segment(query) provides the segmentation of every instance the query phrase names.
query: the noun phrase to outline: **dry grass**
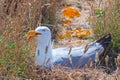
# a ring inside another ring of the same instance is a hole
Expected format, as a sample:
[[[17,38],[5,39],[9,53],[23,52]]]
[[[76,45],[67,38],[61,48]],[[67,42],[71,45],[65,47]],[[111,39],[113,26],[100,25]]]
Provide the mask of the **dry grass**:
[[[120,41],[119,43],[120,35],[119,37],[120,33],[120,25],[119,21],[120,19],[120,15],[119,17],[120,13],[119,14],[120,7],[118,5],[120,4],[120,0],[114,0],[116,1],[110,0],[105,1],[107,0],[99,2],[99,7],[98,5],[96,9],[96,7],[92,7],[93,11],[94,19],[93,18],[93,23],[94,27],[93,28],[95,39],[97,39],[101,37],[103,35],[110,33],[112,36],[112,40],[111,47],[109,49],[109,54],[107,51],[106,54],[108,54],[109,57],[108,62],[108,66],[112,68],[112,67],[116,65],[114,64],[115,62],[114,57],[115,59],[120,52]],[[103,4],[104,2],[104,6]]]
[[[23,75],[22,78],[18,78],[21,79],[27,79],[25,78],[30,79],[34,80],[32,79],[39,80],[92,80],[90,79],[95,80],[107,80],[105,79],[114,80],[119,80],[120,76],[120,74],[119,76],[120,72],[119,68],[114,72],[111,74],[106,74],[104,71],[104,69],[86,68],[80,69],[67,70],[66,68],[60,67],[55,67],[52,71],[48,69],[45,69],[41,67],[42,68],[32,68],[33,70],[32,75],[33,76],[27,75],[27,77],[23,78]]]
[[[27,40],[26,33],[29,29],[33,29],[37,26],[40,25],[41,21],[41,19],[43,23],[45,23],[42,19],[43,19],[42,16],[42,11],[44,7],[48,6],[51,7],[47,9],[55,10],[55,13],[57,8],[56,5],[52,3],[56,3],[56,4],[58,3],[53,0],[51,1],[50,5],[45,5],[50,2],[49,1],[49,0],[45,2],[41,0],[32,1],[28,0],[16,0],[18,1],[12,0],[4,0],[6,1],[1,0],[0,3],[0,54],[1,52],[0,59],[0,79],[10,79],[12,80],[18,77],[23,78],[30,78],[30,76],[34,77],[33,67],[34,69],[34,60],[33,62],[34,57],[34,53],[33,53],[35,49],[34,47],[34,44],[32,44],[33,46],[29,45],[33,42],[30,42]],[[55,14],[54,11],[51,13],[51,11],[48,11],[46,15],[48,16],[49,15],[48,12],[50,13],[53,15]],[[52,19],[55,19],[55,17],[51,16]],[[47,22],[50,19],[46,19]],[[48,24],[50,24],[49,22]]]
[[[120,7],[117,5],[120,5],[120,1],[118,0],[112,1],[114,0],[109,0],[107,1],[102,1],[104,2],[104,6],[101,0],[101,2],[100,2],[98,7],[97,8],[93,8],[93,14],[95,17],[94,16],[93,22],[94,28],[93,28],[95,35],[95,39],[100,38],[100,36],[110,33],[112,35],[112,39],[113,47],[118,53],[120,49],[120,41],[119,43],[120,35],[119,37],[120,33],[120,22],[119,24],[120,16]]]
[[[42,22],[43,25],[51,25],[52,32],[54,32],[56,27],[55,28],[56,23],[55,18],[55,13],[60,5],[61,7],[64,2],[59,2],[59,0],[44,0],[46,1],[38,0],[0,0],[0,79],[3,80],[15,80],[13,79],[20,80],[30,79],[39,80],[91,80],[89,79],[96,80],[104,80],[108,79],[113,80],[119,80],[120,78],[120,68],[119,70],[120,64],[120,54],[116,60],[117,68],[118,69],[111,74],[109,74],[109,75],[104,72],[104,69],[90,68],[77,69],[69,70],[65,69],[61,67],[57,67],[51,71],[51,70],[48,69],[38,68],[35,66],[34,65],[34,53],[33,53],[35,48],[33,43],[32,42],[32,41],[29,42],[26,37],[26,33],[29,29],[33,29]],[[112,26],[116,25],[119,26],[119,23],[117,17],[114,18],[116,19],[112,22],[113,24],[110,25]],[[112,30],[118,30],[115,28],[116,29],[112,28],[113,29],[108,28],[112,31],[110,32],[116,32]],[[119,33],[119,31],[118,31],[115,33]],[[111,16],[111,18],[113,17],[115,16]],[[106,17],[105,20],[106,22]],[[118,1],[120,0],[116,0]],[[117,22],[116,20],[117,18]]]

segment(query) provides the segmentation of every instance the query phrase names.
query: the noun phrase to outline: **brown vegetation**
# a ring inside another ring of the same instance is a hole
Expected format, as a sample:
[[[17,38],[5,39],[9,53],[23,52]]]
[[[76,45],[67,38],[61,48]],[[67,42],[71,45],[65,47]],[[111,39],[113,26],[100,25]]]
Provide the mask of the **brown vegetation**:
[[[33,53],[35,49],[33,41],[29,41],[26,37],[26,33],[29,29],[33,29],[39,25],[46,25],[50,26],[51,29],[55,36],[56,31],[58,28],[56,27],[57,23],[55,14],[59,7],[63,7],[64,4],[65,6],[65,2],[60,0],[0,0],[0,79],[7,80],[12,80],[16,79],[21,80],[29,79],[36,80],[91,80],[89,79],[96,80],[107,80],[105,79],[114,80],[119,80],[120,78],[120,55],[118,55],[116,59],[115,57],[115,62],[117,66],[116,70],[110,74],[106,74],[104,71],[108,70],[109,71],[111,70],[108,68],[106,69],[93,67],[93,66],[89,68],[78,69],[68,70],[58,66],[54,69],[52,71],[48,69],[38,68],[34,65],[34,53]],[[95,17],[97,13],[97,18],[93,19],[94,25],[98,27],[94,28],[95,37],[97,38],[101,36],[110,32],[112,34],[113,40],[113,47],[118,50],[120,46],[118,41],[120,33],[120,25],[119,21],[120,13],[119,8],[120,0],[115,0],[114,5],[113,7],[111,2],[108,7],[103,10],[107,12],[105,18],[102,9],[98,9],[95,15]],[[95,10],[93,7],[92,5],[92,9]],[[106,58],[106,63],[108,63],[107,60]],[[109,1],[107,2],[111,1],[113,0],[107,0]]]

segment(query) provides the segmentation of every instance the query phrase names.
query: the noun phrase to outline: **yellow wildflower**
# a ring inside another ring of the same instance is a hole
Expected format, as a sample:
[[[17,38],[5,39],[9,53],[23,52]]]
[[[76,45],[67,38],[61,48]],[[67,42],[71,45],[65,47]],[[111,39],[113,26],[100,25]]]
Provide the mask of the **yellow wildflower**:
[[[63,34],[58,35],[57,38],[62,39],[66,37],[67,37],[71,36],[72,32],[70,31],[66,32],[66,33],[62,35]]]
[[[76,33],[76,37],[80,37],[78,38],[83,37],[81,38],[85,37],[88,37],[90,35],[90,31],[88,30],[84,30],[80,32],[78,32]]]
[[[90,36],[90,30],[86,29],[88,30],[83,30],[80,28],[81,29],[77,29],[69,31],[64,34],[61,34],[56,37],[60,39],[61,39],[71,36],[72,34],[76,34],[73,36],[79,37],[77,38],[82,38]]]
[[[62,24],[62,27],[67,28],[68,27],[67,24]]]
[[[59,39],[63,39],[65,37],[61,34],[59,35],[57,35],[58,40]]]
[[[64,37],[68,37],[72,35],[70,34],[73,32],[69,31],[64,34],[63,35]]]
[[[64,16],[66,16],[70,18],[79,17],[80,17],[80,12],[77,10],[73,8],[69,7],[65,7],[65,10],[63,12]]]
[[[73,22],[69,19],[67,19],[62,22],[66,23],[71,23]]]

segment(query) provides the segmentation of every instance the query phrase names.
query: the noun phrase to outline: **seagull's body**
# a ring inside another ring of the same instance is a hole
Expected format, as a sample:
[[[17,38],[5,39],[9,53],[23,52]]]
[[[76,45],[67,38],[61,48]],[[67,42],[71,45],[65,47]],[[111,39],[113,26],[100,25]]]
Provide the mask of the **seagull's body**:
[[[104,51],[106,46],[108,46],[108,43],[104,43],[106,42],[109,41],[109,43],[111,39],[110,35],[108,35],[104,37],[103,36],[103,41],[102,39],[97,41],[95,41],[91,43],[86,46],[76,47],[72,48],[68,47],[60,48],[52,49],[51,40],[51,33],[49,28],[45,26],[40,26],[35,29],[35,31],[37,34],[36,38],[37,40],[37,45],[35,57],[36,64],[40,66],[51,67],[49,66],[59,65],[69,67],[82,67],[86,64],[87,64],[89,59],[91,59],[93,63],[94,62],[95,62],[96,53],[98,56],[101,55]],[[103,42],[104,40],[105,42]]]
[[[85,52],[86,46],[83,46],[79,47],[71,48],[67,47],[65,48],[61,48],[53,49],[53,54],[52,52],[53,58],[54,65],[55,64],[60,64],[64,66],[73,67],[83,67],[86,63],[87,65],[88,60],[91,59],[92,59],[93,63],[95,60],[96,55],[100,49],[102,51],[98,54],[100,55],[104,50],[104,48],[99,44],[95,42],[94,42],[92,43],[91,43],[88,45],[87,46],[88,47],[90,48]]]

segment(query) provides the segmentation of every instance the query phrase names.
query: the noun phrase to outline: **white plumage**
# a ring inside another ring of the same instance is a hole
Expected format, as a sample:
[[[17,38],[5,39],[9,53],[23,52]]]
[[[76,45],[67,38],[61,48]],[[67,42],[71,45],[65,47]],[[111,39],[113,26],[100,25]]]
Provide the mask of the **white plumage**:
[[[67,47],[61,48],[52,49],[51,40],[51,33],[49,28],[45,26],[40,26],[35,29],[35,33],[37,33],[36,37],[37,45],[35,57],[36,64],[40,66],[44,66],[47,67],[56,65],[60,65],[70,67],[82,67],[86,64],[87,64],[89,59],[91,58],[93,63],[94,61],[95,63],[95,57],[97,53],[98,56],[104,52],[106,46],[107,48],[108,44],[108,43],[104,43],[109,41],[110,43],[111,38],[110,35],[106,35],[106,36],[97,41],[95,41],[91,43],[86,46],[84,46],[72,48]]]

